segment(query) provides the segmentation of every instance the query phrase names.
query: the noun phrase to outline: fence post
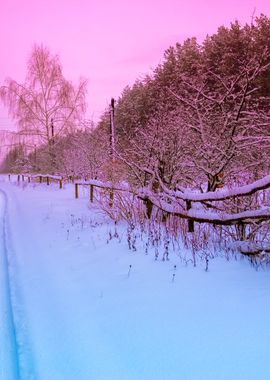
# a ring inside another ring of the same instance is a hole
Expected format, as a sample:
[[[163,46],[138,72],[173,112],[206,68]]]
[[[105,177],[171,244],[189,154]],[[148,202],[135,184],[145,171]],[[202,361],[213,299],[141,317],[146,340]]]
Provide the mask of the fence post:
[[[47,185],[51,184],[50,183],[49,178],[49,176],[46,177]]]
[[[148,199],[147,199],[143,201],[146,207],[146,213],[147,219],[151,219],[152,212],[153,208],[153,203]]]
[[[31,177],[29,175],[28,177],[28,183],[32,182],[31,181]]]
[[[62,189],[62,179],[60,179],[59,182],[59,188]]]
[[[190,219],[188,219],[188,232],[189,232],[193,233],[194,231],[194,221]],[[191,209],[192,207],[192,202],[189,200],[186,201],[187,211]]]
[[[114,192],[112,188],[110,188],[109,191],[109,207],[113,207]]]
[[[39,182],[42,183],[42,176],[39,176]]]
[[[75,183],[75,198],[78,199],[78,185],[79,184]]]
[[[22,180],[24,183],[24,175],[22,175]]]
[[[90,185],[90,201],[93,202],[94,194],[94,186],[92,185]]]
[[[8,174],[9,182],[11,179],[11,178],[10,174]]]
[[[20,175],[18,175],[17,180],[19,183],[20,181]]]

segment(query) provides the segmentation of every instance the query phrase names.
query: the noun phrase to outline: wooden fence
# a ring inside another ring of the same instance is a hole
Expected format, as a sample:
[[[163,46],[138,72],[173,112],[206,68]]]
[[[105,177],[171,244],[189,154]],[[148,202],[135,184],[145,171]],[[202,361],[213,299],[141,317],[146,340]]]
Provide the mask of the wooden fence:
[[[85,186],[89,187],[89,198],[92,203],[94,200],[94,188],[100,188],[108,191],[109,193],[109,204],[111,208],[113,205],[114,195],[115,191],[132,192],[130,188],[128,186],[122,185],[116,185],[110,182],[103,182],[96,180],[92,180],[88,181],[79,181],[75,182],[74,186],[75,194],[75,199],[79,199],[79,186]]]
[[[20,181],[24,182],[27,180],[28,183],[31,183],[33,181],[39,181],[37,182],[42,183],[46,182],[47,185],[50,185],[50,183],[55,182],[59,183],[59,188],[62,189],[63,187],[63,177],[61,176],[52,175],[48,174],[18,174],[17,177],[17,182],[19,183]],[[10,174],[8,175],[9,181],[11,180],[11,176]]]
[[[115,184],[111,182],[102,182],[97,180],[83,181],[74,181],[74,176],[69,176],[65,177],[47,174],[17,174],[17,182],[23,182],[28,181],[26,182],[30,183],[37,180],[40,184],[45,182],[48,185],[53,182],[59,182],[59,188],[62,189],[63,187],[63,182],[75,183],[74,184],[75,199],[79,199],[79,187],[89,187],[89,196],[90,202],[94,202],[94,189],[97,188],[106,190],[109,194],[109,206],[112,207],[113,205],[115,191],[119,191],[132,193],[132,191],[128,185],[123,185]],[[9,182],[11,179],[11,174],[8,174]]]

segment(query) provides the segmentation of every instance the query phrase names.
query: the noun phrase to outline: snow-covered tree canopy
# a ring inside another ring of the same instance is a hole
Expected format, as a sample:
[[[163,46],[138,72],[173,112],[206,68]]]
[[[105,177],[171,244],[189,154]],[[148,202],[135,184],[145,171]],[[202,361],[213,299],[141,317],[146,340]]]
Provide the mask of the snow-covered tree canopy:
[[[269,169],[267,158],[270,152],[270,116],[269,112],[270,80],[270,20],[265,16],[259,16],[252,25],[241,26],[237,21],[228,28],[220,27],[215,35],[208,36],[200,46],[194,37],[169,48],[165,53],[163,62],[154,70],[153,74],[135,83],[133,87],[126,87],[116,105],[116,118],[118,149],[129,162],[139,163],[152,171],[157,165],[162,169],[164,180],[170,183],[172,188],[178,183],[199,188],[206,182],[208,191],[214,191],[224,183],[243,182],[243,172],[250,182],[266,175]],[[144,183],[150,177],[141,172],[140,179]]]

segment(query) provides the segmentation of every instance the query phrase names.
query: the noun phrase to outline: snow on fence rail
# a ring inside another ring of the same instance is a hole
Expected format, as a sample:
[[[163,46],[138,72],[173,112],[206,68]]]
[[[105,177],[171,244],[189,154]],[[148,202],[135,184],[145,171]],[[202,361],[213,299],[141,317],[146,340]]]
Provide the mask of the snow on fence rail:
[[[253,194],[256,192],[270,188],[270,174],[250,184],[229,189],[217,191],[213,192],[214,191],[203,193],[195,193],[184,191],[184,192],[177,190],[178,191],[173,191],[163,186],[163,191],[169,195],[174,195],[175,197],[185,201],[200,202],[222,201],[233,197],[240,196],[248,196]]]

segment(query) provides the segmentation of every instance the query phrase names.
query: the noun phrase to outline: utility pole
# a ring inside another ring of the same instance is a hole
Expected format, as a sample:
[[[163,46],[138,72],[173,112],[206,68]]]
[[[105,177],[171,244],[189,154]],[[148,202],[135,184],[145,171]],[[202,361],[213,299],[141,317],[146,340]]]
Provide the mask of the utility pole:
[[[53,172],[54,172],[56,163],[55,157],[54,140],[54,125],[53,118],[51,118],[51,142],[50,147],[51,163]]]
[[[114,173],[115,167],[114,169],[115,159],[115,152],[116,154],[115,147],[115,124],[114,115],[115,117],[114,110],[115,102],[114,98],[111,98],[110,111],[110,155],[112,160],[112,164],[110,170],[110,180],[113,181]],[[109,206],[111,207],[113,206],[114,192],[113,188],[112,187],[109,191]]]
[[[53,118],[51,118],[51,130],[52,144],[54,141],[54,129]]]
[[[110,152],[112,159],[113,162],[115,162],[115,122],[114,118],[115,114],[115,107],[114,109],[115,103],[115,99],[113,98],[111,98],[110,113],[110,146],[111,152]]]
[[[35,170],[37,170],[37,148],[35,143],[34,148],[34,158],[35,166]]]

